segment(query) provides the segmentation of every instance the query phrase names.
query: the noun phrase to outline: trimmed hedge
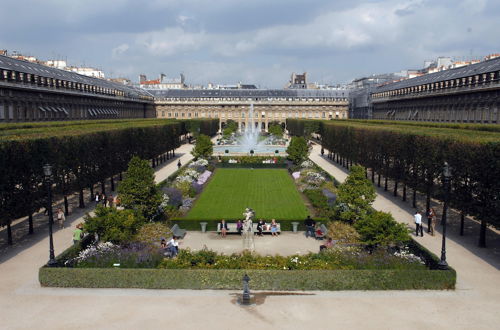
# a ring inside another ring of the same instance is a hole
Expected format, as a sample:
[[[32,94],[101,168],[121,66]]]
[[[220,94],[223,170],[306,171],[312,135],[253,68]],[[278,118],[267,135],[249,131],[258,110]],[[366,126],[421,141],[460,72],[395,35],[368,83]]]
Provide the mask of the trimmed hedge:
[[[268,164],[266,163],[253,163],[255,164],[247,163],[217,163],[214,165],[218,168],[286,168],[289,166],[285,163]]]
[[[138,269],[58,268],[42,267],[39,272],[39,280],[42,286],[49,287],[111,288],[175,289],[223,289],[238,290],[242,288],[242,278],[244,274],[248,274],[250,278],[250,289],[255,290],[401,290],[429,289],[434,290],[455,289],[456,272],[452,269],[446,271],[432,270],[335,270],[331,271],[317,270],[201,270]]]

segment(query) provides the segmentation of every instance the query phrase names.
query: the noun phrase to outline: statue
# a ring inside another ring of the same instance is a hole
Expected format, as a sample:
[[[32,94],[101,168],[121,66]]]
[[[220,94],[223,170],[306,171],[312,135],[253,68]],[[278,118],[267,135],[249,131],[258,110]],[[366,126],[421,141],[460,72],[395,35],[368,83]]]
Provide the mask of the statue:
[[[242,214],[245,216],[245,220],[243,222],[243,228],[242,232],[243,240],[243,249],[245,250],[254,251],[255,248],[254,243],[253,222],[252,220],[255,215],[255,213],[252,209],[248,208],[246,208],[245,213]]]

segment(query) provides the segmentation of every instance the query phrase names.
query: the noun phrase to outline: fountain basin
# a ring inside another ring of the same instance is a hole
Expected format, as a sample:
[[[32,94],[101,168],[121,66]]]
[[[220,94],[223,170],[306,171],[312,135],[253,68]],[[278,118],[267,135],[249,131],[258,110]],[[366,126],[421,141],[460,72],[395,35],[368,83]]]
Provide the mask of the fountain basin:
[[[265,156],[278,155],[282,156],[286,155],[286,147],[281,145],[256,145],[251,147],[240,145],[219,145],[213,147],[214,155],[245,155],[250,154],[250,150],[254,150],[254,155]],[[277,155],[275,152],[277,149],[279,152]],[[228,149],[228,153],[224,152]]]

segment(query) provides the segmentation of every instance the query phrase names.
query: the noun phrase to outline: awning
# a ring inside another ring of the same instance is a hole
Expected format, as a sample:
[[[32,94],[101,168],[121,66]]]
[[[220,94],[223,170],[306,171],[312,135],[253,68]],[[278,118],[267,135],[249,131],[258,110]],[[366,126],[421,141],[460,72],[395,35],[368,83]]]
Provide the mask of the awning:
[[[69,115],[69,112],[63,107],[61,108],[63,112],[67,115]]]
[[[44,107],[40,106],[39,105],[38,109],[44,112],[46,112],[46,109]]]
[[[51,108],[53,112],[59,112],[59,110],[55,107],[49,107]]]
[[[87,109],[88,113],[92,116],[94,116],[94,113],[92,109]]]

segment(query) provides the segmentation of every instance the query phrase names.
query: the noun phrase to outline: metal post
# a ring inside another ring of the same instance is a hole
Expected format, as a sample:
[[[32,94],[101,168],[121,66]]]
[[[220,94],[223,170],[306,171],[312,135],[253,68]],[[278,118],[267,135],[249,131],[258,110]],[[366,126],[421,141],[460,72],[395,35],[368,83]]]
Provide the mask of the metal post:
[[[250,298],[249,283],[250,279],[248,275],[246,273],[243,278],[243,292],[242,299],[241,303],[245,305],[249,305],[250,303]]]
[[[444,197],[443,213],[442,218],[443,233],[442,234],[442,243],[441,258],[438,264],[439,269],[444,270],[448,270],[448,265],[446,261],[446,236],[447,214],[447,210],[448,206],[450,189],[451,169],[446,161],[443,169],[443,186],[445,194]]]
[[[53,224],[52,199],[51,187],[52,181],[52,166],[48,164],[43,166],[44,171],[46,184],[47,185],[48,195],[47,207],[49,220],[49,260],[47,265],[51,267],[55,266],[58,263],[55,259],[53,239],[53,232],[52,228]]]

